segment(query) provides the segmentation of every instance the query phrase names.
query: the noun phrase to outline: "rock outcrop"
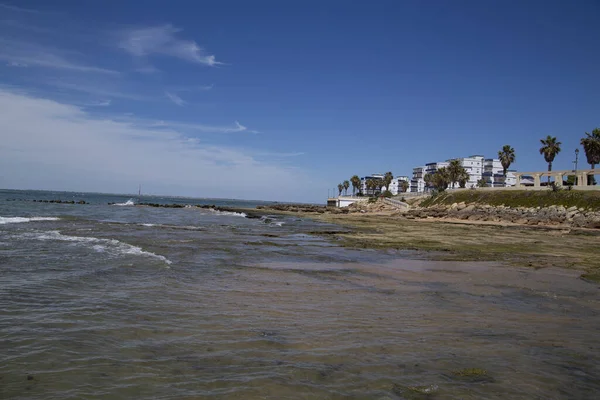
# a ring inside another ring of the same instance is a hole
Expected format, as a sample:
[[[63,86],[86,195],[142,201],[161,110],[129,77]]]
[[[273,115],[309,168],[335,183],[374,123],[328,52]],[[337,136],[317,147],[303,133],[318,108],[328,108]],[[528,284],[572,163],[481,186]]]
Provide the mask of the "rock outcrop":
[[[483,204],[475,204],[455,203],[451,205],[436,205],[428,207],[416,207],[403,214],[407,219],[426,218],[443,218],[476,221],[506,222],[525,225],[547,225],[577,227],[600,229],[600,211],[574,207],[567,208],[563,206],[535,207],[536,208],[520,207],[492,206]]]

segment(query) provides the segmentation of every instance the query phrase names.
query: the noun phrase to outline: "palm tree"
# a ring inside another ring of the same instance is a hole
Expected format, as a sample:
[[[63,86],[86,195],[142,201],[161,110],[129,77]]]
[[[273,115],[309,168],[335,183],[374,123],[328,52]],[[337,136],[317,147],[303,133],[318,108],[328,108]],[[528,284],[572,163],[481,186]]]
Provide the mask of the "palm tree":
[[[586,132],[586,137],[581,139],[581,144],[583,147],[586,155],[587,161],[590,165],[592,170],[594,170],[596,164],[600,163],[600,128],[594,128],[591,134]],[[593,179],[593,174],[590,179],[588,176],[588,185]]]
[[[539,150],[541,155],[543,155],[545,160],[548,164],[548,171],[550,172],[552,169],[552,163],[555,157],[561,150],[561,142],[558,142],[556,137],[551,137],[549,134],[546,139],[541,139],[540,141],[543,146]],[[550,176],[548,176],[548,183],[550,183]]]
[[[347,195],[347,191],[350,185],[349,181],[348,180],[344,180],[342,184],[343,184],[345,195]]]
[[[459,181],[459,178],[464,170],[464,168],[461,163],[462,162],[458,159],[452,159],[446,169],[448,176],[449,182],[451,186],[454,186],[454,183]]]
[[[506,182],[507,171],[510,166],[515,160],[515,153],[514,149],[509,145],[504,145],[501,151],[498,152],[498,156],[501,163],[503,167],[503,174]]]
[[[337,185],[338,191],[339,191],[338,196],[338,197],[342,195],[341,194],[343,190],[344,187],[343,184],[342,185],[341,183]]]
[[[375,183],[373,179],[367,179],[366,181],[367,193],[368,195],[370,190],[371,191],[370,195],[374,194],[375,184]]]
[[[403,180],[400,183],[401,188],[402,192],[407,192],[409,187],[409,183],[407,181]]]
[[[423,177],[423,178],[425,185],[426,188],[429,189],[432,187],[433,187],[433,174],[429,173],[426,173]]]
[[[436,189],[441,192],[448,188],[448,186],[451,182],[450,174],[446,167],[442,167],[436,171],[433,175],[433,184]]]
[[[379,178],[377,179],[376,180],[376,184],[379,191],[381,194],[382,188],[386,186],[384,180],[380,178]]]
[[[488,187],[487,181],[483,178],[477,181],[477,186],[480,187]]]
[[[458,180],[460,188],[464,188],[466,187],[466,183],[469,181],[470,177],[470,176],[466,170],[462,167],[461,166],[462,170],[459,174],[458,176]]]
[[[357,189],[359,189],[359,193],[360,191],[361,181],[359,177],[356,175],[354,175],[350,180],[351,183],[353,188],[353,195],[355,194]]]
[[[393,175],[392,172],[386,172],[383,178],[383,186],[385,186],[387,192],[389,190],[389,186],[391,183],[393,179]]]

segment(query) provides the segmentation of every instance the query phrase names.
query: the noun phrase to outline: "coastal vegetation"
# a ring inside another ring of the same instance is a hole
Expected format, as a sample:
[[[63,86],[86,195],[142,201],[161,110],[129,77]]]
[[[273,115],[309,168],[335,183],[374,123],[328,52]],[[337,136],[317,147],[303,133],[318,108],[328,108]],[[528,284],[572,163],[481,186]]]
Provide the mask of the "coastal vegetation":
[[[451,159],[447,167],[438,168],[435,172],[424,175],[425,187],[434,194],[443,192],[450,187],[456,187],[465,188],[470,177],[468,172],[461,164],[460,159]],[[388,170],[382,178],[370,178],[365,181],[366,194],[362,190],[362,183],[359,175],[354,175],[348,180],[337,186],[346,192],[351,184],[354,194],[376,196],[382,194],[383,187],[387,192],[393,179],[393,173]],[[586,132],[580,143],[584,150],[588,164],[593,170],[600,161],[600,128],[594,128],[591,133]],[[547,170],[552,172],[552,165],[556,157],[561,152],[562,144],[556,137],[549,135],[545,138],[539,140],[542,145],[539,151],[548,165]],[[516,160],[516,150],[509,144],[505,144],[498,153],[498,158],[502,166],[504,179],[506,179],[508,170]],[[408,182],[402,180],[399,192],[407,192],[410,186]],[[477,188],[490,186],[484,177],[476,183]],[[566,186],[572,186],[576,185],[575,176],[568,176]],[[596,185],[594,175],[589,175],[588,180],[588,185]],[[550,184],[550,176],[547,183]],[[338,190],[340,196],[342,191]]]
[[[393,175],[392,172],[388,172],[390,171],[386,172],[383,178],[383,183],[386,190],[387,191],[389,191],[389,186],[391,183],[393,179]]]
[[[584,150],[588,164],[590,164],[592,170],[595,169],[595,165],[600,163],[600,128],[594,128],[591,133],[586,132],[585,137],[581,139],[580,143]],[[595,185],[595,180],[593,175],[588,177],[588,185]]]
[[[567,190],[553,191],[548,190],[540,191],[512,190],[484,191],[468,190],[463,191],[449,192],[426,198],[420,205],[425,207],[442,204],[447,205],[463,202],[467,204],[484,204],[494,206],[519,207],[547,207],[551,206],[578,207],[595,211],[600,210],[600,192],[596,191],[571,191]]]
[[[504,145],[501,151],[498,152],[498,157],[500,161],[503,168],[503,173],[505,180],[506,178],[508,169],[513,162],[515,162],[515,150],[509,145]]]
[[[409,184],[407,181],[404,180],[400,182],[401,189],[401,193],[402,192],[404,193],[408,191],[410,185]]]
[[[549,135],[544,139],[540,140],[542,147],[538,150],[548,164],[548,172],[552,171],[552,164],[554,160],[556,155],[561,151],[561,147],[562,143],[558,141],[556,137],[553,137]],[[550,183],[550,176],[548,176],[548,183]]]
[[[435,172],[424,175],[425,186],[437,192],[443,192],[449,187],[456,187],[456,183],[460,188],[465,188],[469,179],[469,175],[465,168],[461,164],[459,159],[450,160],[448,167],[443,167],[436,170]]]
[[[353,195],[355,195],[358,190],[359,194],[361,191],[361,181],[359,176],[357,175],[353,175],[350,180],[353,190]]]

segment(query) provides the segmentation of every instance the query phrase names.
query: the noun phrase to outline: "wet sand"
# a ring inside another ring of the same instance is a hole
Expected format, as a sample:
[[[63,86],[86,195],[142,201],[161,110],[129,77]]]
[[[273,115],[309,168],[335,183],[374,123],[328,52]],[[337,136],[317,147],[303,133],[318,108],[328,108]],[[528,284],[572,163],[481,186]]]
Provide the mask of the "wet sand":
[[[435,252],[430,255],[437,260],[484,261],[501,262],[508,265],[538,268],[556,267],[578,270],[589,275],[592,279],[600,280],[600,230],[563,228],[540,226],[528,226],[499,223],[487,223],[429,219],[419,220],[408,220],[392,213],[378,215],[364,214],[334,215],[335,214],[305,215],[305,217],[336,224],[351,229],[346,232],[328,232],[340,244],[352,248],[403,249]]]

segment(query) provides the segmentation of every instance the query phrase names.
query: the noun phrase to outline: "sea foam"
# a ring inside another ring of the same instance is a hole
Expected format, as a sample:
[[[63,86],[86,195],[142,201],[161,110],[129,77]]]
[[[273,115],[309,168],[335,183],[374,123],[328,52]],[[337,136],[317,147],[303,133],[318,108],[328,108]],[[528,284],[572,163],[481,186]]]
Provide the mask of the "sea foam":
[[[85,237],[65,235],[62,234],[58,231],[46,231],[48,232],[34,233],[26,233],[19,236],[21,237],[42,240],[51,240],[73,242],[77,244],[89,244],[94,251],[116,255],[133,255],[150,257],[160,260],[165,263],[170,265],[173,262],[163,256],[143,250],[139,247],[128,244],[115,239],[108,239],[92,237]]]
[[[19,223],[31,222],[40,221],[55,221],[60,219],[56,217],[0,217],[0,225],[2,224]]]
[[[135,203],[133,199],[130,199],[123,203],[115,203],[112,205],[119,206],[135,206]]]
[[[209,209],[213,214],[225,216],[233,216],[242,217],[246,218],[248,214],[241,212],[223,211],[217,210],[210,208],[212,209]]]

